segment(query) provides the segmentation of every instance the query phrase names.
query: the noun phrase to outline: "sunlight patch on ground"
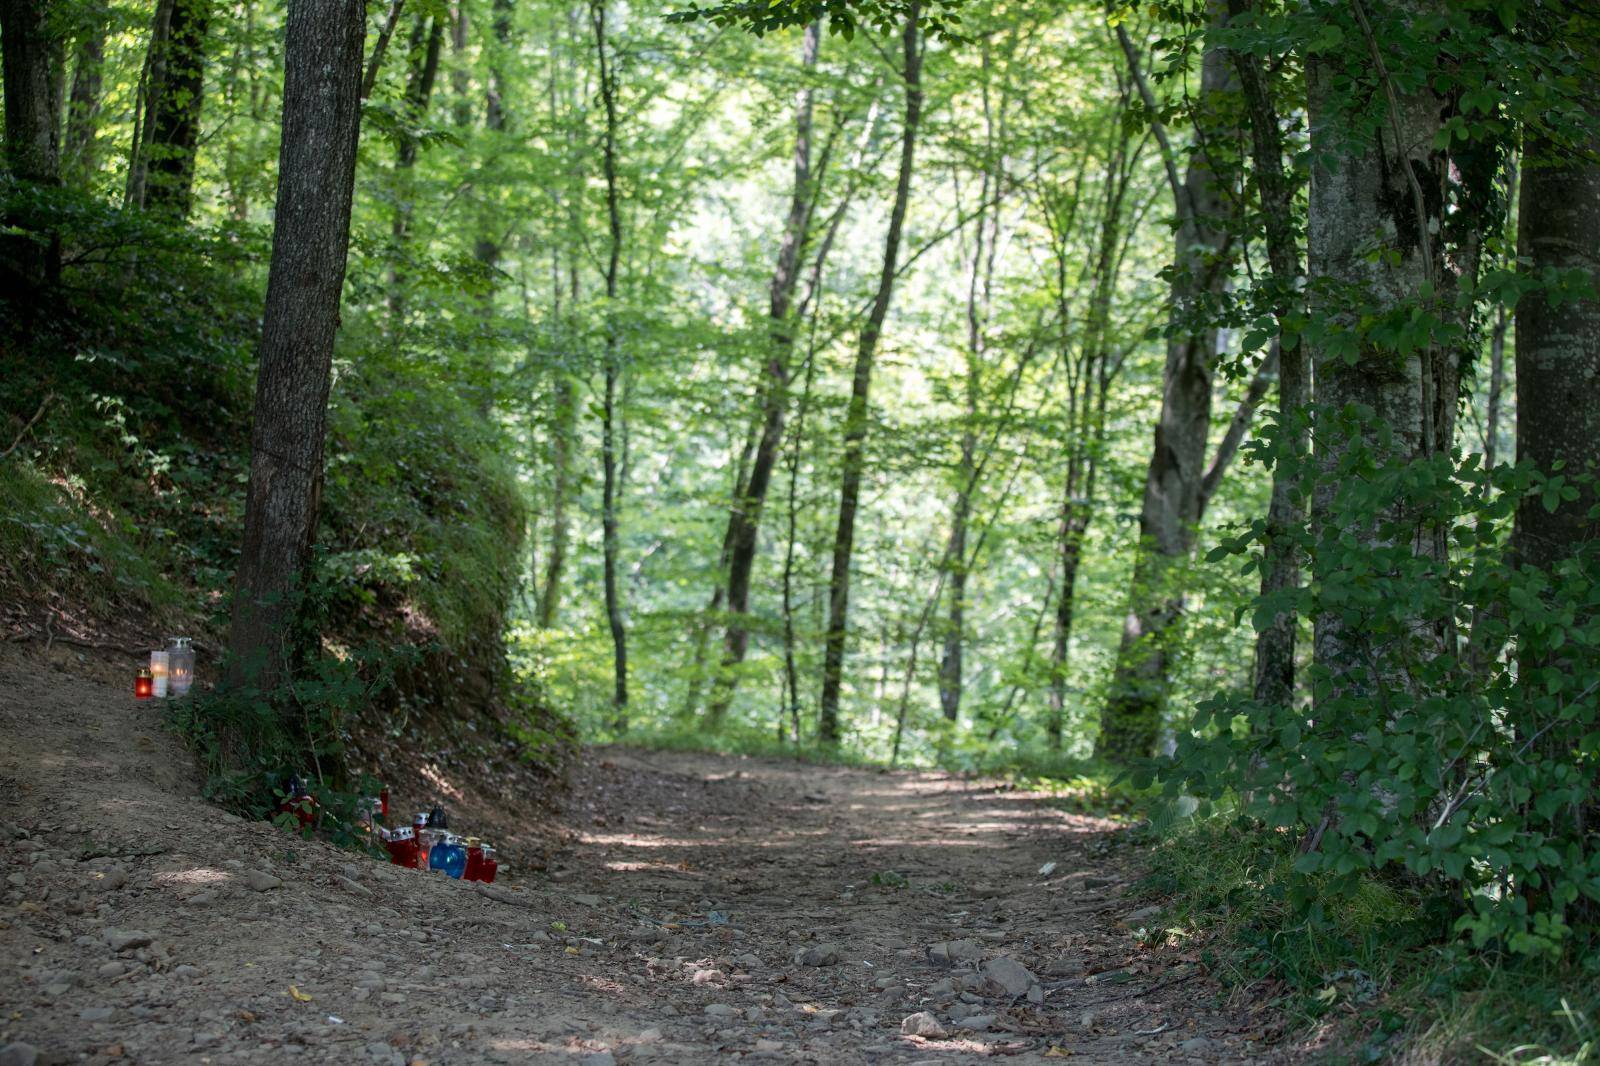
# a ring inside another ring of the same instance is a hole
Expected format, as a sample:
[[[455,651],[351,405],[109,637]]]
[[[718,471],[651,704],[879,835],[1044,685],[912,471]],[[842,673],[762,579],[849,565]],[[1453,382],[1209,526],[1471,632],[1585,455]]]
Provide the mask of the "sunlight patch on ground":
[[[452,784],[432,764],[424,764],[420,771],[421,775],[447,796],[456,801],[462,801],[464,797],[460,789]]]
[[[232,875],[225,871],[207,867],[199,867],[186,870],[158,872],[151,878],[156,885],[171,886],[183,886],[206,885],[232,880]],[[95,873],[95,877],[104,877],[104,873]]]

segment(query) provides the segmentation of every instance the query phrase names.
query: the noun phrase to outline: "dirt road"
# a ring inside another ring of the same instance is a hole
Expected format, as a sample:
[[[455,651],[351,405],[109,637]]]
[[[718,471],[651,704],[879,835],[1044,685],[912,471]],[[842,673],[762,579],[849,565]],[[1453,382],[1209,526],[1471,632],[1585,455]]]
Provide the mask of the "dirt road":
[[[1159,915],[1125,895],[1137,860],[1101,820],[1065,812],[1043,797],[943,775],[826,768],[748,759],[611,750],[586,755],[555,825],[564,844],[544,871],[509,869],[490,895],[432,873],[402,870],[231,817],[199,800],[182,751],[160,727],[158,710],[111,686],[6,650],[0,657],[0,894],[0,1062],[418,1063],[688,1063],[737,1058],[776,1063],[964,1063],[997,1056],[1016,1062],[1264,1063],[1259,1019],[1228,1007],[1211,979],[1162,934]]]

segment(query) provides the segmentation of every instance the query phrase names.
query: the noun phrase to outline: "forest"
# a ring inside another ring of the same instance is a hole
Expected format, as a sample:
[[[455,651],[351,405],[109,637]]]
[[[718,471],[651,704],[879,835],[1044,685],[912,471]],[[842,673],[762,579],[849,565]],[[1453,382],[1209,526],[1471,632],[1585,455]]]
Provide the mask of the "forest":
[[[1162,891],[1238,983],[1269,981],[1306,1025],[1331,1013],[1332,972],[1361,974],[1371,993],[1337,1000],[1362,1035],[1349,1060],[1592,1062],[1600,1047],[1600,490],[1600,12],[1583,0],[818,0],[3,0],[4,175],[0,175],[0,620],[12,642],[137,642],[140,630],[198,633],[205,692],[172,713],[218,804],[261,816],[277,775],[310,767],[329,791],[357,792],[379,734],[479,743],[555,777],[589,743],[999,775],[1124,818]]]

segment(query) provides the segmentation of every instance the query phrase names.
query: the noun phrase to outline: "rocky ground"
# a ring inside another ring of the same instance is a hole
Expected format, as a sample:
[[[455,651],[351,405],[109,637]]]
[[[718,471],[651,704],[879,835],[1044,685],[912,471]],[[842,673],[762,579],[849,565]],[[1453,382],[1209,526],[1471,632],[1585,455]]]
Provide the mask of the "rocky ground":
[[[774,761],[610,750],[586,755],[559,817],[529,817],[527,833],[555,851],[543,862],[534,843],[509,841],[516,862],[486,891],[427,872],[404,870],[230,816],[200,801],[183,752],[161,728],[158,708],[65,659],[0,649],[0,864],[0,1066],[38,1062],[454,1064],[495,1062],[686,1063],[739,1058],[769,1063],[965,1063],[991,1057],[1095,1063],[1258,1063],[1294,1057],[1265,1046],[1276,1030],[1266,1011],[1232,1004],[1151,906],[1126,896],[1137,862],[1108,821],[1068,812],[1039,795],[946,775],[821,768]],[[472,805],[467,784],[440,780],[437,798]]]

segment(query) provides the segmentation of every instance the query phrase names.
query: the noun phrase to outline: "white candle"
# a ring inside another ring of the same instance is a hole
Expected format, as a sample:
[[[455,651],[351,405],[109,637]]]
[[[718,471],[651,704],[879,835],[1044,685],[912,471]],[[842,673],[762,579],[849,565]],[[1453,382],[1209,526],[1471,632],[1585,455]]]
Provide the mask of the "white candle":
[[[155,698],[164,698],[168,696],[169,673],[169,652],[162,650],[151,651],[150,660],[150,670],[153,680]]]

